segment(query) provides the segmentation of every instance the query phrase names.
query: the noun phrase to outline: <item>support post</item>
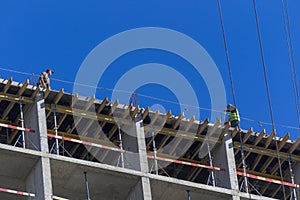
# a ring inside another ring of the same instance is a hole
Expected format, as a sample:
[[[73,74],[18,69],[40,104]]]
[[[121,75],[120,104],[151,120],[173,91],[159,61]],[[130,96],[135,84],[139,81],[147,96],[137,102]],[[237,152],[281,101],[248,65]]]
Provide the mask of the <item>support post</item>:
[[[290,174],[290,180],[292,184],[295,184],[294,175],[292,167],[292,162],[291,157],[289,154],[288,159]],[[296,192],[296,188],[290,187],[291,197],[292,200],[296,200],[298,199],[297,196]]]
[[[153,128],[152,126],[153,131],[152,129],[152,134],[153,148],[154,158],[154,162],[155,172],[157,176],[158,174],[158,169],[157,154],[157,150],[155,140],[155,133]]]
[[[215,186],[215,178],[214,171],[212,170],[210,170],[210,174],[208,179],[208,183],[211,181],[212,186]],[[213,167],[213,161],[210,149],[209,138],[206,143],[207,143],[208,154],[210,163],[210,166]]]
[[[239,132],[240,144],[240,150],[242,162],[243,168],[243,177],[244,181],[243,179],[244,192],[249,193],[249,187],[247,175],[247,171],[245,157],[244,155],[243,142],[240,130]]]
[[[122,137],[120,125],[118,125],[118,130],[119,144],[120,149],[123,150],[123,145]],[[124,168],[125,167],[124,156],[124,152],[122,151],[120,154],[121,163],[121,167]]]
[[[53,105],[53,109],[52,107],[53,111],[54,123],[55,136],[56,136],[55,140],[56,150],[56,154],[59,155],[59,144],[57,136],[58,136],[58,129],[57,122],[56,109],[56,105]]]
[[[124,150],[131,151],[129,152],[134,152],[133,155],[129,155],[126,153],[125,160],[130,166],[134,168],[134,170],[138,170],[145,173],[149,172],[148,166],[148,162],[146,149],[145,136],[142,117],[140,112],[135,119],[134,124],[128,129],[132,132],[123,135],[123,140]],[[151,200],[152,198],[151,194],[150,179],[147,177],[141,177],[138,183],[133,189],[127,198],[127,200],[133,200],[137,199],[144,200]]]
[[[239,192],[238,179],[236,173],[235,158],[234,153],[233,142],[230,133],[225,133],[224,137],[220,145],[215,147],[213,151],[213,156],[214,154],[213,161],[214,165],[225,169],[225,171],[216,171],[215,174],[216,182],[216,186],[230,189],[235,190],[237,194]],[[232,198],[233,200],[237,200],[241,199],[237,195],[233,195]]]
[[[87,172],[84,172],[85,185],[86,191],[87,200],[88,200],[92,199],[90,198],[89,187],[87,176]]]
[[[190,194],[190,190],[187,190],[188,200],[191,200]]]
[[[21,127],[24,129],[25,128],[24,123],[24,119],[23,108],[23,104],[22,106],[23,102],[23,99],[22,99],[17,103],[19,103],[20,111],[20,117]],[[22,130],[22,145],[24,149],[26,147],[25,138],[25,132],[26,131]]]
[[[26,120],[25,123],[26,127],[31,128],[37,132],[28,134],[28,139],[27,144],[28,148],[46,153],[50,152],[49,151],[48,145],[47,130],[46,117],[44,101],[42,94],[38,94],[36,98],[34,103],[30,105],[28,103],[29,108],[24,112]],[[35,199],[52,199],[52,183],[51,176],[50,159],[47,157],[40,157],[38,161],[26,179],[26,188],[28,192],[36,194]]]

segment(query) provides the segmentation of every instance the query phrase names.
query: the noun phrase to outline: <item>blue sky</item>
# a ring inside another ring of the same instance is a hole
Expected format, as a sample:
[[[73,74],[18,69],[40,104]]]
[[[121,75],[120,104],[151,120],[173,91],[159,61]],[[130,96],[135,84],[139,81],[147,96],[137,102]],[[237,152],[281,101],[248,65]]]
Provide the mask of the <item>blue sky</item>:
[[[37,74],[49,67],[55,70],[53,78],[73,82],[82,63],[88,54],[100,43],[114,35],[127,30],[144,27],[159,27],[171,29],[182,33],[193,39],[203,46],[217,65],[225,85],[228,102],[232,102],[230,86],[219,18],[218,13],[217,0],[211,1],[190,0],[185,2],[177,0],[156,1],[142,1],[138,0],[122,1],[59,1],[55,0],[35,1],[21,1],[12,0],[0,2],[0,68],[8,69]],[[270,118],[257,35],[252,1],[221,0],[226,33],[238,107],[242,117],[253,119],[258,121],[271,122]],[[288,58],[288,51],[285,39],[283,19],[280,0],[257,1],[257,3],[271,94],[275,123],[297,127],[297,117]],[[151,49],[146,49],[128,53],[113,62],[106,72],[98,86],[112,89],[120,77],[134,66],[140,65],[144,63],[160,63],[171,66],[182,74],[191,84],[196,91],[201,107],[210,108],[211,104],[209,94],[204,81],[185,60],[169,52]],[[299,76],[300,36],[299,16],[300,1],[288,1],[292,38],[295,56],[295,66]],[[166,100],[178,102],[176,95],[165,86],[157,84],[140,85],[137,92],[146,95]],[[167,110],[172,109],[174,115],[180,112],[179,105],[138,96],[138,103],[144,107],[148,105],[160,104]],[[258,126],[258,123],[244,120],[241,123],[243,129],[254,127],[255,132],[265,128],[268,134],[271,130],[271,126],[267,125]],[[23,81],[30,77],[26,75],[0,70],[0,76],[6,78],[12,75],[15,81]],[[63,87],[68,92],[72,92],[72,85],[61,81],[52,80],[52,89],[58,90]],[[292,140],[298,138],[299,130],[284,128],[277,126],[279,136],[283,136],[286,132],[290,132]],[[97,90],[97,97],[101,99],[112,94],[110,90]],[[208,112],[201,111],[200,120],[210,116]],[[193,109],[186,106],[183,110]]]

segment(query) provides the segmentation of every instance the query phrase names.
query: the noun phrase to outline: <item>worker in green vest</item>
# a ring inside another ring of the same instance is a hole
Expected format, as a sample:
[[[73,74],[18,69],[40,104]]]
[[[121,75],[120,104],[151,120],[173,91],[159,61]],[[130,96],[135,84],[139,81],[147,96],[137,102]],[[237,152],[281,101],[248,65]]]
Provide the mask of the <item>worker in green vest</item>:
[[[228,122],[229,122],[231,127],[236,127],[240,128],[239,127],[240,118],[239,113],[237,108],[231,104],[228,104],[227,107],[227,109],[225,110],[228,114]]]

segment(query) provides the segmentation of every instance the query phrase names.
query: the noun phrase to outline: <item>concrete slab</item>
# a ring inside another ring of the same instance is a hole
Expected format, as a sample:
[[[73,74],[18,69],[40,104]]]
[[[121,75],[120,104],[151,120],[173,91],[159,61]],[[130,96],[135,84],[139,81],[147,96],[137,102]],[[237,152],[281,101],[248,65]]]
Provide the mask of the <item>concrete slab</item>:
[[[91,199],[99,199],[122,200],[126,198],[133,187],[139,182],[140,176],[131,175],[99,168],[82,164],[73,163],[55,159],[51,159],[51,168],[53,192],[54,195],[74,200],[79,200],[86,199],[86,194],[84,176],[84,172],[87,172],[87,175],[89,184],[89,188]]]
[[[7,145],[9,149],[0,148],[0,159],[1,163],[0,168],[0,187],[7,189],[9,189],[26,192],[31,192],[26,190],[26,179],[29,174],[38,161],[40,157],[35,155],[25,154],[21,152],[7,150],[12,148],[17,149],[19,148],[11,147]],[[0,192],[0,199],[4,199],[17,200],[27,199],[26,197],[14,194],[11,194]]]
[[[187,190],[190,190],[191,199],[206,199],[213,200],[226,199],[230,199],[232,195],[232,190],[221,188],[200,184],[190,182],[167,177],[152,175],[151,173],[150,185],[151,183],[152,196],[153,200],[178,200],[187,199]]]

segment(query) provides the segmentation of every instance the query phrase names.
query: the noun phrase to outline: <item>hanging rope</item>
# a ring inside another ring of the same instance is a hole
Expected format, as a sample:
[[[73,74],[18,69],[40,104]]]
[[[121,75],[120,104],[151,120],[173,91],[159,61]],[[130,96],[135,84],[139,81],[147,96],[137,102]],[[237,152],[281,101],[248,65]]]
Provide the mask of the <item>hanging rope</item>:
[[[256,25],[259,43],[260,47],[260,51],[262,62],[263,69],[264,73],[265,84],[267,92],[270,115],[272,123],[273,130],[275,130],[275,126],[273,112],[272,108],[271,99],[269,88],[267,73],[264,55],[263,46],[261,36],[260,25],[259,25],[257,8],[256,4],[256,0],[253,0],[253,4],[255,15]],[[274,136],[277,154],[278,161],[281,180],[282,182],[283,180],[283,176],[280,158],[278,144],[276,137],[276,131]],[[286,199],[285,188],[283,184],[282,187],[284,199]]]
[[[234,105],[236,108],[237,104],[236,106],[236,101],[234,89],[234,85],[232,75],[231,67],[230,63],[228,50],[226,37],[225,32],[224,24],[223,19],[222,10],[220,0],[218,0],[218,8],[220,20],[221,25],[222,29],[222,33],[224,45],[226,56],[227,63],[228,69],[230,80],[231,89]]]
[[[288,11],[288,5],[286,0],[282,0],[281,3],[284,26],[286,43],[287,43],[289,60],[290,69],[292,77],[292,84],[294,93],[295,103],[297,113],[298,125],[300,128],[300,108],[298,86],[297,81],[295,64],[294,59],[294,52],[292,42],[290,26],[290,23]]]
[[[225,32],[225,28],[223,20],[222,10],[220,0],[218,0],[218,8],[221,26],[222,28],[222,33],[225,51],[226,53],[226,57],[229,75],[230,79],[230,83],[231,87],[232,95],[234,103],[234,106],[237,107],[234,89],[234,85],[232,75],[231,67],[230,63],[228,50],[226,37]],[[247,193],[249,193],[249,197],[251,200],[251,196],[249,192],[249,184],[248,180],[247,175],[246,163],[244,155],[243,144],[241,132],[239,130],[240,145],[240,149],[243,167],[243,175],[244,181],[243,179],[244,187],[244,191]]]

